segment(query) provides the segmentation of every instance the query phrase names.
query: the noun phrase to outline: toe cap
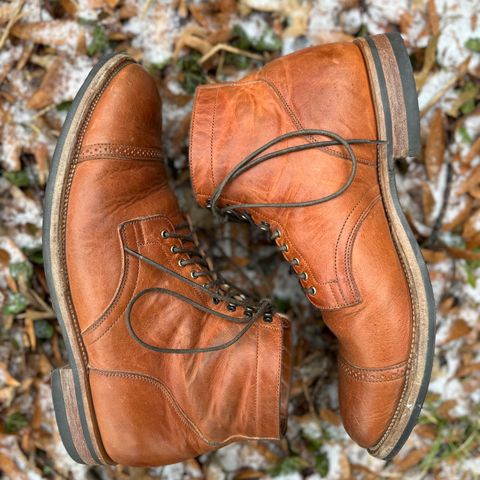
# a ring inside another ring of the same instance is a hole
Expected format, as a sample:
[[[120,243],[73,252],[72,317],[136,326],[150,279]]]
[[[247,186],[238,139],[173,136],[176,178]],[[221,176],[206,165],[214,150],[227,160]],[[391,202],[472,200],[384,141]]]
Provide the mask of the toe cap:
[[[161,102],[157,87],[153,78],[139,64],[131,63],[123,67],[112,79],[102,93],[88,124],[83,141],[83,147],[94,144],[113,144],[134,145],[138,147],[146,147],[161,148],[161,135],[162,127]]]
[[[340,407],[345,428],[354,441],[364,448],[372,448],[378,443],[391,424],[398,406],[405,381],[406,363],[399,364],[391,367],[375,369],[365,369],[356,367],[341,359],[340,358],[339,381]]]

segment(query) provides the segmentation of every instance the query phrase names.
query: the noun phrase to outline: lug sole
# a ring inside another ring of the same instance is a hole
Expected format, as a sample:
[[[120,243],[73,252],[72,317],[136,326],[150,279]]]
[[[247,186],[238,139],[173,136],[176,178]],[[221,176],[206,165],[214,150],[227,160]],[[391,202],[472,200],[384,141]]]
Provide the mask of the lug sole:
[[[69,366],[56,370],[52,374],[52,391],[57,422],[63,443],[71,457],[77,462],[91,465],[114,464],[107,454],[102,442],[95,416],[88,379],[88,360],[70,293],[65,256],[66,213],[70,188],[82,139],[89,119],[99,98],[113,77],[125,66],[134,61],[125,55],[110,55],[99,62],[91,71],[76,96],[69,111],[56,146],[49,174],[44,203],[43,253],[46,276],[52,303],[58,319],[67,351]]]
[[[428,388],[433,362],[435,335],[435,302],[427,268],[416,240],[403,212],[399,201],[395,180],[395,159],[418,155],[421,149],[419,111],[416,91],[411,64],[401,36],[395,32],[354,41],[361,50],[368,70],[371,88],[375,106],[379,138],[388,140],[386,144],[379,146],[378,175],[384,207],[388,217],[391,233],[408,281],[414,314],[413,322],[412,345],[407,368],[407,377],[398,406],[388,427],[379,441],[368,450],[373,456],[386,460],[392,459],[403,446],[417,422]]]

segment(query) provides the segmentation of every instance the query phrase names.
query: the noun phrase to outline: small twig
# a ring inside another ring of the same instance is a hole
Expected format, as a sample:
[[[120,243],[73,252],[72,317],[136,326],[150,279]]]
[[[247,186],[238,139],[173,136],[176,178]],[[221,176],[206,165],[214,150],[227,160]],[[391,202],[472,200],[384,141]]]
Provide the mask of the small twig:
[[[430,235],[424,245],[425,248],[432,248],[436,244],[438,240],[438,236],[441,229],[446,212],[450,196],[451,191],[452,171],[452,165],[450,161],[448,161],[446,167],[447,165],[446,180],[446,184],[443,193],[442,204],[439,213],[436,218],[431,231]]]
[[[146,1],[142,9],[140,16],[140,18],[144,18],[152,2],[152,0],[146,0]]]
[[[10,31],[18,20],[21,18],[21,12],[23,8],[25,1],[26,0],[19,0],[18,4],[16,8],[8,22],[6,27],[1,37],[0,38],[0,50],[2,49],[10,33]]]
[[[240,55],[257,60],[264,60],[263,56],[247,51],[236,48],[227,44],[220,43],[216,45],[208,52],[199,59],[198,62],[200,65],[204,63],[218,52],[220,51],[224,51],[238,55]]]

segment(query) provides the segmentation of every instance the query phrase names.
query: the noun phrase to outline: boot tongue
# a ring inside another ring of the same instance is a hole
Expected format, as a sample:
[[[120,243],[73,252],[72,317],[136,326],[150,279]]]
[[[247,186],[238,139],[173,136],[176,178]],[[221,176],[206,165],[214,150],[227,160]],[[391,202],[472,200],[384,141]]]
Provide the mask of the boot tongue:
[[[218,185],[233,168],[254,150],[281,134],[293,129],[290,119],[285,113],[274,92],[264,81],[250,80],[237,83],[204,86],[197,88],[193,108],[190,137],[190,166],[192,185],[198,204],[204,207]],[[225,199],[242,202],[248,200],[248,192],[241,188],[241,182],[233,181],[225,191]],[[254,190],[260,187],[255,184],[269,169],[268,165],[262,165],[245,174],[242,178],[249,181],[250,187]],[[264,190],[264,183],[260,189]]]

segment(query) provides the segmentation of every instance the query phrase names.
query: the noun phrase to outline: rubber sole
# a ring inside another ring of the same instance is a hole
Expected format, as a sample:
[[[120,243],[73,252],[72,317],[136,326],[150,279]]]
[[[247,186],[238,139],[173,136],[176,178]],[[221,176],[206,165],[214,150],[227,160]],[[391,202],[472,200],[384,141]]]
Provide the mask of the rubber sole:
[[[389,33],[355,41],[362,51],[368,71],[376,111],[378,136],[387,140],[386,144],[379,146],[379,162],[378,175],[384,207],[388,218],[392,236],[402,263],[409,285],[414,313],[414,320],[411,351],[407,367],[407,379],[396,411],[389,426],[379,441],[369,451],[372,455],[387,460],[392,459],[400,450],[408,438],[418,419],[428,388],[433,363],[435,336],[435,303],[428,272],[417,242],[400,205],[395,180],[395,159],[419,155],[421,147],[419,111],[416,91],[411,64],[401,36],[395,33]]]
[[[88,361],[70,294],[65,259],[66,210],[68,203],[68,194],[82,138],[89,118],[101,94],[114,76],[125,66],[134,62],[131,58],[124,55],[110,55],[101,60],[91,71],[76,96],[68,113],[55,149],[46,190],[44,203],[43,236],[43,251],[46,276],[52,303],[60,325],[68,356],[69,366],[56,370],[52,374],[52,392],[57,423],[63,443],[72,459],[80,463],[93,465],[114,463],[108,456],[102,443],[97,424],[91,399],[88,377]]]

